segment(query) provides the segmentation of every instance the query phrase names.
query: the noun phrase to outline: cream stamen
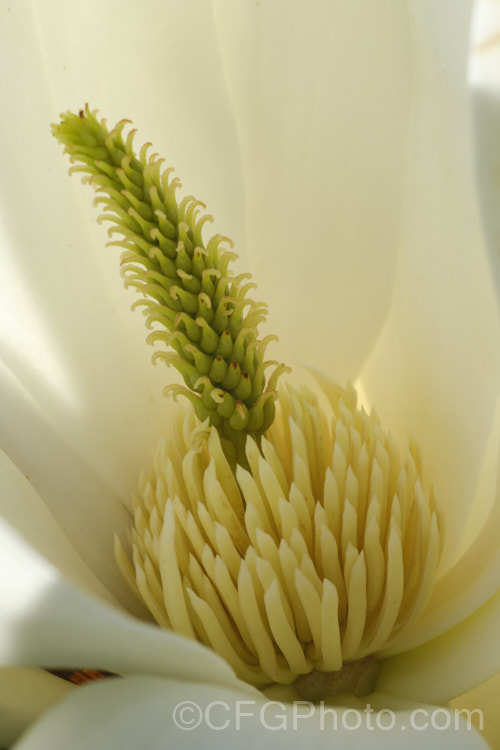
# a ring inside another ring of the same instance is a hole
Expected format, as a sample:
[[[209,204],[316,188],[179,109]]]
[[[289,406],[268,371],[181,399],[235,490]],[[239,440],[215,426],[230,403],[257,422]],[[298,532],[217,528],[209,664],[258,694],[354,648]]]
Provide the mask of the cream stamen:
[[[278,416],[259,446],[250,436],[246,443],[247,470],[238,465],[235,477],[227,461],[216,429],[198,423],[190,407],[178,409],[170,436],[159,443],[150,474],[142,477],[135,501],[135,522],[131,537],[131,563],[117,539],[116,558],[125,577],[161,625],[207,644],[228,661],[241,678],[258,686],[296,681],[303,695],[348,688],[359,694],[370,689],[378,671],[370,659],[422,613],[433,588],[441,548],[440,527],[433,491],[425,491],[417,454],[413,444],[402,454],[389,434],[384,433],[376,415],[357,408],[354,388],[326,387],[331,413],[327,415],[312,392],[281,388],[278,403]]]

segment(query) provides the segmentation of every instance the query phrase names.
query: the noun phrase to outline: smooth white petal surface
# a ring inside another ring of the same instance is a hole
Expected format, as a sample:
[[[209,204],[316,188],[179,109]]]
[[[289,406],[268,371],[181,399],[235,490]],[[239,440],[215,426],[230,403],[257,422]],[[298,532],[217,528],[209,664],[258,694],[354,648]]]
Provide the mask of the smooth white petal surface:
[[[254,696],[256,691],[237,680],[228,665],[214,653],[197,643],[132,618],[74,587],[52,566],[29,546],[6,521],[0,519],[0,588],[2,595],[0,602],[0,665],[38,665],[46,667],[101,669],[119,673],[143,673],[189,679],[201,682],[208,680],[227,686],[238,687]]]
[[[103,599],[117,606],[116,601],[102,583],[83,562],[30,483],[4,453],[0,451],[0,517],[15,528],[30,545],[75,584]],[[6,566],[6,573],[15,576],[15,570],[9,569],[8,560],[3,560]]]
[[[219,217],[218,229],[237,236],[241,213],[241,184],[237,149],[209,2],[168,3],[152,0],[146,3],[101,2],[71,3],[55,0],[40,3],[22,0],[0,10],[0,45],[3,63],[0,90],[5,116],[0,123],[2,172],[0,192],[0,336],[2,361],[76,453],[127,503],[140,467],[148,461],[150,450],[169,418],[160,391],[173,377],[164,367],[154,371],[149,361],[152,350],[145,345],[142,316],[127,311],[134,294],[124,294],[118,270],[118,249],[104,249],[106,231],[95,225],[96,210],[91,208],[92,191],[67,176],[68,162],[48,129],[61,111],[85,105],[100,107],[111,123],[127,115],[135,120],[143,141],[151,139],[182,178],[187,192],[194,192]],[[9,434],[24,435],[31,418],[26,412],[22,424],[9,412],[3,421],[2,446],[9,452]],[[27,438],[22,449],[16,444],[16,462],[32,474],[33,446]],[[48,452],[42,442],[38,451],[48,462]]]
[[[442,570],[450,566],[423,621],[396,647],[409,648],[457,624],[490,598],[499,586],[497,458],[495,407],[500,379],[499,328],[496,299],[480,222],[475,184],[467,82],[467,71],[471,4],[420,2],[370,7],[365,3],[316,5],[314,14],[300,2],[284,15],[280,4],[231,3],[220,0],[217,17],[230,89],[239,127],[248,199],[247,223],[253,260],[255,251],[260,277],[269,274],[267,297],[275,300],[278,286],[282,313],[290,321],[288,347],[297,357],[297,335],[307,330],[306,346],[316,347],[318,363],[336,378],[355,374],[354,357],[366,354],[366,343],[354,328],[362,319],[366,295],[358,295],[358,285],[342,276],[346,257],[361,276],[366,269],[379,302],[370,309],[371,343],[392,301],[389,319],[361,373],[361,386],[386,423],[403,441],[411,431],[422,448],[424,465],[444,506],[446,545]],[[359,137],[360,106],[370,107],[370,97],[358,101],[372,72],[393,88],[392,110],[382,96],[374,113],[366,111],[366,138],[380,138],[367,159]],[[357,168],[366,179],[376,175],[379,156],[386,177],[369,196],[374,207],[388,199],[387,214],[379,212],[380,226],[397,226],[396,251],[383,233],[374,232],[363,206],[366,198]],[[323,199],[330,201],[329,219],[346,200],[353,202],[346,229],[341,222],[308,221]],[[373,54],[372,44],[386,44],[386,55],[400,55],[397,70],[380,72],[388,57]],[[348,318],[349,348],[320,326],[331,329]],[[356,66],[360,59],[360,38],[372,55],[372,65]],[[297,291],[307,287],[314,302],[308,314]],[[322,285],[336,284],[340,275],[344,289],[328,297]],[[391,141],[384,141],[383,116],[391,123]],[[306,181],[308,162],[315,163],[314,180]],[[390,35],[394,33],[405,43],[403,53]],[[403,204],[389,197],[393,189],[404,197]],[[322,347],[314,343],[315,330],[323,337]],[[347,69],[346,86],[342,91],[339,79]],[[404,93],[395,85],[407,75]],[[354,236],[359,243],[359,255],[351,249]],[[355,147],[340,138],[347,131]],[[324,126],[323,139],[318,136],[318,122]],[[304,323],[309,313],[316,325]],[[341,55],[343,65],[330,64]],[[434,668],[423,659],[421,669]],[[339,194],[346,185],[348,197]],[[329,86],[320,86],[328,75]],[[490,478],[480,482],[481,472]]]
[[[69,682],[60,679],[45,671],[25,668],[1,668],[0,673],[0,747],[8,748],[21,733],[50,707],[60,700],[76,687]]]
[[[411,26],[407,3],[323,0],[312,5],[305,0],[264,2],[219,0],[215,4],[217,25],[228,84],[237,123],[245,183],[245,203],[250,269],[259,285],[259,293],[270,305],[270,329],[281,337],[277,355],[292,362],[298,360],[325,369],[335,381],[355,378],[389,311],[397,260],[414,78]]]
[[[2,490],[0,513],[24,534],[29,529],[27,537],[32,544],[71,577],[66,558],[80,557],[93,574],[94,584],[90,585],[91,576],[87,575],[86,585],[79,577],[78,582],[95,591],[95,584],[99,582],[102,596],[103,584],[131,612],[147,617],[146,612],[133,595],[118,571],[113,552],[113,533],[123,533],[130,524],[130,513],[113,490],[82,456],[69,443],[18,380],[0,363],[0,391],[2,395],[3,441],[19,469],[5,463],[5,482],[14,477]],[[45,538],[54,539],[54,533],[48,528],[58,528],[57,537],[66,536],[69,541],[63,556],[53,557],[60,545],[53,546]],[[29,478],[29,482],[40,492],[39,496],[18,480],[19,472]],[[15,511],[15,519],[10,511]],[[35,518],[29,516],[36,512]]]
[[[500,591],[471,616],[449,631],[418,648],[390,658],[382,664],[382,671],[377,685],[377,689],[412,700],[424,700],[436,703],[445,703],[494,676],[500,669],[500,651],[498,647],[498,635],[500,628]]]
[[[498,543],[500,535],[500,400],[497,405],[491,437],[483,459],[483,465],[476,492],[475,501],[472,505],[468,543],[458,561],[438,580],[427,608],[422,617],[385,651],[389,654],[410,649],[427,641],[452,628],[477,610],[500,589],[500,549]],[[487,652],[493,647],[490,643],[484,643]]]
[[[409,15],[406,5],[382,2],[377,7],[355,0],[350,4],[318,3],[317,16],[298,3],[284,13],[282,4],[218,4],[218,22],[243,153],[248,204],[248,237],[262,296],[272,305],[272,326],[281,334],[283,355],[299,352],[338,379],[356,374],[387,316],[395,288],[392,315],[362,377],[366,392],[395,432],[413,431],[424,449],[424,460],[449,511],[447,563],[452,566],[469,538],[471,513],[485,519],[491,499],[482,497],[472,504],[490,429],[499,376],[496,304],[479,226],[465,116],[464,70],[469,7],[418,2]],[[5,411],[6,445],[24,472],[33,477],[71,539],[86,515],[88,524],[76,545],[83,557],[92,526],[106,532],[123,519],[115,496],[109,512],[98,509],[109,487],[125,499],[168,412],[157,409],[162,378],[149,374],[140,318],[122,315],[124,296],[105,256],[99,255],[103,234],[93,232],[78,206],[90,196],[68,185],[61,155],[49,136],[35,137],[60,110],[96,98],[111,120],[129,113],[168,155],[169,135],[173,130],[178,170],[188,188],[235,217],[233,235],[242,237],[237,152],[208,3],[162,5],[86,4],[78,9],[53,1],[43,5],[19,2],[3,20],[3,48],[13,69],[1,84],[4,105],[12,116],[3,134],[6,186],[0,196],[3,320],[2,350],[8,407]],[[136,623],[77,595],[43,566],[20,555],[15,581],[5,581],[11,596],[1,605],[14,655],[30,664],[41,659],[97,659],[100,668],[153,670],[181,675],[194,658],[204,675],[212,670],[199,648],[188,658],[177,653],[180,639]],[[423,670],[415,688],[424,690],[432,661],[453,664],[467,643],[488,644],[496,617],[487,608],[484,629],[469,631],[467,621],[449,650],[417,650]],[[317,257],[316,264],[300,265],[298,247]],[[47,492],[58,476],[51,466],[62,468],[60,490]],[[140,655],[129,663],[122,652],[134,645]],[[493,551],[489,544],[484,569],[493,570]],[[119,40],[132,35],[134,54]],[[35,429],[24,441],[22,424]],[[212,195],[200,180],[216,183]],[[132,111],[141,101],[143,121]],[[7,540],[3,554],[17,554]],[[347,248],[340,261],[332,248]],[[112,61],[109,75],[102,74],[107,59]],[[482,648],[478,671],[486,671]],[[166,79],[158,91],[158,70]],[[449,689],[438,680],[437,693]],[[173,44],[162,43],[167,30]],[[318,282],[307,277],[311,267]]]
[[[444,747],[452,747],[456,750],[486,748],[486,743],[474,730],[468,731],[464,725],[455,730],[455,716],[444,708],[437,709],[434,720],[437,726],[451,725],[447,731],[430,727],[433,707],[408,704],[392,714],[379,714],[378,719],[383,729],[377,728],[377,716],[340,707],[336,709],[337,723],[336,731],[332,713],[324,713],[322,726],[320,711],[311,704],[292,706],[278,703],[270,704],[249,700],[247,695],[212,685],[202,685],[143,677],[111,680],[77,690],[61,705],[49,713],[15,746],[16,750],[66,750],[70,747],[76,750],[119,748],[123,750],[163,750],[167,746],[181,749],[233,747],[247,750],[262,747],[291,750],[307,747],[316,750],[338,747],[348,750],[358,750],[369,747],[399,750],[403,744],[409,750],[440,750]],[[420,731],[411,729],[411,708],[421,712],[413,715],[416,726],[422,726],[426,720],[430,728]],[[372,720],[371,729],[366,725],[367,715]],[[188,728],[184,729],[178,726],[183,720]],[[386,729],[394,721],[394,728]]]
[[[493,678],[482,684],[482,685],[451,702],[451,707],[456,710],[467,710],[471,712],[475,722],[475,726],[481,728],[484,736],[487,740],[492,748],[496,748],[500,746],[500,715],[498,709],[498,696],[500,692],[500,674]],[[479,707],[482,713],[482,717],[478,710]]]
[[[444,567],[451,566],[438,584],[424,617],[395,644],[394,650],[405,650],[444,633],[483,605],[500,586],[499,531],[500,527],[499,454],[500,411],[498,407],[498,385],[500,381],[498,309],[477,207],[469,126],[465,52],[468,33],[464,7],[450,24],[443,21],[446,4],[435,6],[435,34],[421,23],[418,27],[422,59],[421,108],[417,108],[412,148],[416,158],[408,177],[410,195],[403,239],[406,250],[400,263],[398,289],[391,318],[363,374],[363,383],[384,420],[401,434],[409,425],[423,450],[424,463],[444,505],[446,545]],[[439,696],[456,694],[459,683],[467,689],[493,672],[497,665],[488,658],[497,651],[495,631],[489,631],[490,638],[474,638],[478,656],[469,662],[470,649],[465,638],[456,654],[459,642],[438,639],[435,643],[449,643],[446,651],[455,662],[453,677],[435,666],[441,662],[441,652],[429,643],[429,650],[418,649],[408,659],[419,668],[421,686],[433,684]],[[471,617],[460,632],[472,634],[467,627],[476,621]],[[440,42],[443,35],[450,37],[448,45]]]
[[[388,323],[361,376],[365,390],[385,421],[398,435],[410,430],[421,447],[428,475],[435,484],[446,516],[446,543],[443,560],[443,572],[456,561],[473,538],[491,506],[493,495],[476,499],[476,490],[494,419],[500,379],[500,332],[497,301],[481,225],[474,174],[467,75],[470,4],[415,2],[413,8],[418,77],[406,183],[406,208],[401,238],[402,248],[394,303]]]
[[[251,258],[267,298],[280,306],[274,314],[287,356],[312,358],[334,378],[353,377],[383,324],[392,300],[389,319],[361,373],[361,385],[385,423],[404,440],[410,431],[421,446],[428,475],[436,485],[446,516],[446,543],[442,570],[453,564],[477,534],[491,506],[493,495],[477,497],[476,489],[491,428],[500,375],[500,331],[495,294],[481,228],[475,184],[467,80],[471,3],[410,2],[405,4],[319,3],[312,14],[303,2],[284,13],[280,4],[231,3],[219,0],[217,19],[230,89],[238,123],[247,191],[247,223]],[[365,201],[377,215],[377,232],[374,228]],[[479,604],[494,593],[491,585]]]

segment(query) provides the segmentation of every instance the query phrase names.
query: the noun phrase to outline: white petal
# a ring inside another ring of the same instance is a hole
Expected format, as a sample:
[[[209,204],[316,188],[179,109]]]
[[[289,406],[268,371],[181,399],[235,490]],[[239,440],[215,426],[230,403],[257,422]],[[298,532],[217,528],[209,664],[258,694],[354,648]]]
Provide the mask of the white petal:
[[[450,629],[472,614],[493,596],[500,589],[500,548],[498,542],[500,535],[500,400],[496,412],[491,438],[483,459],[483,466],[477,489],[475,502],[471,504],[468,533],[463,540],[463,553],[456,562],[437,582],[426,610],[418,620],[386,649],[385,654],[392,654],[413,648],[434,638]]]
[[[413,73],[411,19],[407,3],[379,2],[372,4],[357,0],[348,3],[316,2],[313,13],[308,2],[237,2],[220,0],[216,3],[217,23],[229,87],[239,132],[246,191],[246,222],[250,267],[259,285],[259,295],[270,304],[270,328],[280,336],[279,356],[292,361],[299,359],[327,370],[337,381],[355,377],[382,326],[390,306],[398,250],[408,131],[413,94]]]
[[[45,671],[25,668],[2,668],[0,672],[0,747],[9,747],[21,733],[50,707],[60,700],[75,687],[70,682],[60,679]]]
[[[498,647],[498,635],[500,627],[500,590],[495,596],[469,618],[441,636],[418,648],[390,658],[382,664],[382,670],[376,689],[412,700],[424,700],[435,703],[444,703],[485,681],[500,671],[500,651]]]
[[[31,526],[32,532],[28,538],[32,543],[65,571],[67,566],[63,559],[55,559],[50,553],[50,544],[44,541],[44,536],[49,533],[46,525],[59,526],[75,550],[98,580],[123,604],[132,612],[145,614],[143,609],[131,593],[118,570],[113,554],[113,533],[123,534],[130,525],[131,514],[106,482],[62,436],[39,406],[0,363],[0,390],[2,394],[3,442],[10,457],[38,491],[45,502],[43,503],[17,479],[13,480],[17,488],[15,497],[6,488],[0,501],[0,516],[17,506],[17,518],[11,522],[18,528]],[[29,519],[34,503],[44,518],[43,526]],[[5,469],[14,477],[18,475],[18,470],[5,464]],[[42,503],[46,505],[48,512],[40,510]],[[49,521],[50,514],[57,520]]]
[[[443,571],[456,561],[462,551],[482,462],[491,430],[500,379],[500,331],[497,302],[478,210],[469,119],[469,100],[466,82],[470,3],[457,4],[414,2],[416,68],[415,101],[409,152],[404,221],[401,235],[402,250],[391,317],[362,374],[363,386],[386,424],[402,437],[410,431],[422,448],[424,464],[444,508],[447,519]]]
[[[29,482],[7,457],[4,453],[0,451],[0,516],[18,531],[35,550],[49,561],[74,583],[101,598],[117,606],[117,602],[100,581],[83,562]],[[4,561],[9,572],[8,559]]]
[[[77,668],[91,668],[120,673],[144,673],[173,676],[202,682],[208,680],[233,687],[241,685],[228,666],[214,653],[197,643],[132,618],[77,589],[62,577],[59,571],[36,553],[14,530],[8,523],[0,519],[0,664],[7,666],[36,664],[44,667]],[[256,692],[248,686],[243,686],[252,695]]]
[[[481,728],[486,739],[492,748],[500,747],[500,714],[498,710],[498,697],[500,693],[500,674],[484,683],[477,688],[452,701],[450,705],[454,710],[464,711],[469,711],[475,720],[475,726]]]
[[[50,125],[64,109],[81,107],[87,101],[113,122],[127,115],[140,127],[143,141],[151,139],[182,177],[186,190],[206,201],[219,218],[222,231],[230,234],[241,222],[241,192],[236,139],[231,118],[209,3],[132,3],[91,1],[72,7],[61,0],[50,0],[42,5],[22,3],[5,10],[0,28],[0,44],[3,66],[0,89],[5,116],[0,124],[2,173],[0,193],[0,280],[1,358],[16,380],[25,388],[65,439],[126,502],[140,467],[147,463],[152,446],[168,422],[168,410],[163,406],[162,387],[173,378],[165,368],[152,369],[142,317],[127,310],[135,295],[124,293],[118,270],[118,249],[103,249],[107,237],[103,227],[96,227],[91,190],[67,175],[68,161],[50,133]],[[21,423],[8,414],[2,428],[23,436],[30,423]],[[21,462],[27,466],[32,459],[31,444],[27,439]]]
[[[16,750],[54,750],[107,748],[161,750],[168,746],[181,749],[235,747],[245,750],[260,747],[292,750],[305,747],[317,750],[340,746],[346,750],[358,750],[369,747],[391,750],[400,749],[402,745],[409,750],[440,750],[445,746],[460,750],[486,749],[486,744],[478,734],[465,728],[455,729],[453,713],[443,708],[403,704],[399,710],[377,714],[349,708],[339,707],[323,714],[323,727],[321,709],[303,702],[295,706],[249,699],[247,695],[219,687],[143,677],[111,680],[75,691],[64,703],[52,711],[16,745]],[[429,727],[423,731],[411,728],[412,708],[414,725],[421,728],[426,721]],[[433,720],[438,728],[449,725],[447,730],[430,728]],[[367,726],[367,716],[371,719],[371,728]],[[337,729],[334,723],[334,713],[337,718]]]

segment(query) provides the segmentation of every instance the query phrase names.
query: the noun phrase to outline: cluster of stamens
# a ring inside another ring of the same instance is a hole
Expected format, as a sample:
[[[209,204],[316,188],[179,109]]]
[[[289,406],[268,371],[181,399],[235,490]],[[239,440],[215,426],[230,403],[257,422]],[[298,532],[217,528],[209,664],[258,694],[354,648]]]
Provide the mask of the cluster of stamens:
[[[294,682],[304,694],[318,697],[328,685],[365,693],[373,687],[375,657],[421,615],[432,592],[440,555],[442,533],[432,489],[425,489],[416,448],[412,445],[402,454],[375,415],[357,407],[357,394],[350,385],[345,390],[324,381],[324,405],[310,391],[281,387],[276,411],[277,379],[287,367],[263,359],[270,337],[259,339],[257,327],[265,318],[266,307],[248,298],[248,273],[235,277],[227,268],[235,255],[224,246],[231,242],[218,234],[205,243],[201,233],[209,216],[199,214],[202,204],[189,195],[178,204],[175,193],[179,183],[156,155],[148,156],[149,143],[135,156],[132,129],[124,139],[125,119],[110,131],[88,107],[77,115],[67,113],[53,130],[77,166],[99,193],[96,201],[106,209],[101,219],[112,222],[111,232],[122,236],[111,244],[123,247],[122,270],[126,284],[141,290],[151,343],[161,342],[167,347],[154,355],[177,368],[186,385],[168,385],[166,392],[185,395],[190,402],[178,410],[157,450],[150,472],[141,477],[127,554],[118,538],[114,550],[122,573],[160,625],[206,644],[224,657],[242,679],[258,686]],[[269,365],[276,365],[268,381],[264,374]]]
[[[357,408],[354,388],[344,390],[332,385],[327,388],[330,416],[310,391],[280,390],[278,415],[259,447],[251,436],[246,439],[247,470],[238,465],[235,476],[229,467],[216,430],[198,422],[191,411],[179,411],[168,436],[158,446],[150,473],[143,475],[135,502],[135,522],[131,534],[131,562],[117,540],[116,555],[122,572],[161,626],[202,642],[224,656],[242,679],[259,686],[271,683],[289,683],[314,671],[339,672],[344,664],[377,653],[422,613],[432,590],[440,554],[440,526],[433,493],[424,491],[418,457],[412,445],[402,456],[392,437],[384,433],[376,415]]]

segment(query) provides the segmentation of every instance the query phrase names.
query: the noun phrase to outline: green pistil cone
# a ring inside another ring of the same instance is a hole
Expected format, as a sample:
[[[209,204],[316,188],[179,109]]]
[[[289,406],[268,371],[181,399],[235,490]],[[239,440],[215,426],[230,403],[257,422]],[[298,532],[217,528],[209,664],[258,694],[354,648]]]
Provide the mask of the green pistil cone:
[[[125,285],[135,287],[145,296],[133,306],[143,306],[148,328],[153,329],[147,340],[153,344],[160,342],[168,349],[155,352],[153,360],[162,359],[180,372],[187,387],[171,384],[164,392],[184,395],[190,400],[200,421],[207,420],[218,430],[230,463],[246,463],[244,446],[249,433],[258,441],[274,420],[277,379],[287,367],[274,361],[264,361],[265,348],[273,336],[258,339],[258,326],[265,318],[267,307],[247,297],[248,290],[255,285],[248,282],[249,273],[234,277],[227,268],[236,255],[228,250],[233,245],[228,238],[216,234],[206,244],[202,237],[203,225],[213,217],[201,213],[202,204],[189,195],[179,203],[175,197],[180,181],[172,176],[172,169],[162,169],[163,161],[156,154],[146,155],[151,144],[145,144],[137,157],[133,149],[134,129],[124,136],[123,130],[128,121],[123,119],[110,131],[88,106],[77,115],[69,112],[62,115],[60,124],[51,126],[53,133],[75,164],[69,172],[83,172],[98,194],[96,201],[105,208],[99,219],[111,222],[110,235],[119,234],[121,238],[109,243],[124,248],[121,263]],[[264,373],[269,366],[275,366],[268,380]]]

